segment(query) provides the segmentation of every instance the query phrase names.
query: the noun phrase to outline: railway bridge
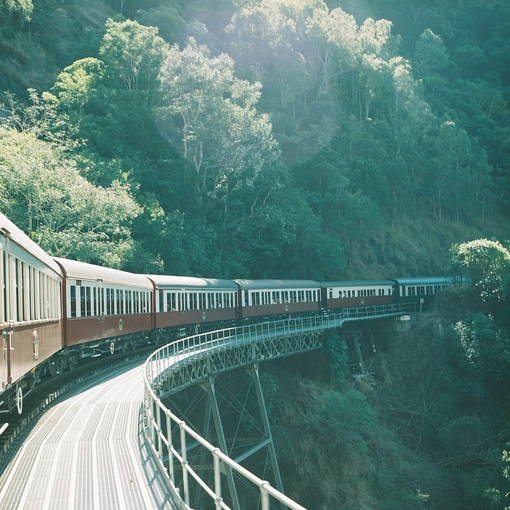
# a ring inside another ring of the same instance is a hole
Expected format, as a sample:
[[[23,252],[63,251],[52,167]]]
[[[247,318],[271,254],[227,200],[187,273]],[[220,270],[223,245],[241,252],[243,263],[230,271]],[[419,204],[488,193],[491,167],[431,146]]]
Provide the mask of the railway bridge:
[[[329,313],[225,329],[186,337],[155,351],[147,360],[144,367],[144,388],[143,417],[145,442],[166,483],[169,492],[176,505],[183,509],[217,508],[222,509],[261,508],[265,510],[278,507],[296,510],[304,508],[283,494],[283,488],[259,376],[259,363],[315,350],[322,348],[322,332],[341,327],[345,322],[397,317],[417,312],[414,303],[345,309],[338,313]],[[194,426],[183,418],[180,405],[176,411],[173,404],[180,394],[192,387],[199,387],[206,400],[206,405],[197,406],[190,402],[189,409],[200,409],[201,415]],[[226,397],[217,389],[219,376],[239,367],[245,369],[248,383],[242,397],[240,391],[230,392],[231,400],[225,408]],[[234,409],[240,419],[233,424],[226,409]],[[242,420],[249,423],[243,430],[251,430],[251,438],[242,437]],[[262,474],[256,475],[244,465],[251,461]]]

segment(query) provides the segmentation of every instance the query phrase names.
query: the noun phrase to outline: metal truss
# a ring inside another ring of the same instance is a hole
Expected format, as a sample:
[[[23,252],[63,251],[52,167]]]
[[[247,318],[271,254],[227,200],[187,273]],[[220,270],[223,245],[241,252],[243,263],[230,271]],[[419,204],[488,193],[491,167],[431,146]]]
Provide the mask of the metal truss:
[[[217,350],[190,357],[173,370],[168,370],[164,379],[160,383],[158,393],[161,399],[178,392],[192,385],[206,381],[211,377],[223,372],[243,367],[252,366],[261,362],[311,351],[322,348],[322,332],[315,331],[281,336],[239,345],[233,345],[228,349]]]

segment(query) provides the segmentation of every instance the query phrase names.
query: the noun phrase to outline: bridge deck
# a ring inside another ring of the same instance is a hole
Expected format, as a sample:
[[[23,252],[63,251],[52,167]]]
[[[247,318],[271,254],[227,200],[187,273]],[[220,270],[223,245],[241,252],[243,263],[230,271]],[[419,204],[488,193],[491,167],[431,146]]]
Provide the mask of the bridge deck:
[[[113,371],[100,382],[95,381],[87,388],[82,387],[45,413],[34,428],[0,478],[0,508],[21,510],[100,509],[170,509],[175,508],[169,500],[165,486],[145,446],[141,432],[141,415],[140,411],[143,395],[142,365]]]

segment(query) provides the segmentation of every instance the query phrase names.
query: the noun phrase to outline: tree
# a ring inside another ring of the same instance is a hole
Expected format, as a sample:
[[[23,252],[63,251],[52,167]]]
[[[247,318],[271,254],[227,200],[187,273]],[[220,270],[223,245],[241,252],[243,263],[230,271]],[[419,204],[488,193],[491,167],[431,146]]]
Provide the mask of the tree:
[[[0,4],[0,36],[4,28],[8,27],[12,18],[16,17],[16,16],[20,18],[22,22],[29,22],[32,16],[34,7],[32,0],[6,0]]]
[[[256,105],[260,95],[260,83],[251,83],[235,78],[232,59],[225,54],[210,58],[207,49],[190,43],[182,52],[176,45],[170,50],[169,55],[162,68],[161,77],[162,100],[160,110],[160,125],[176,147],[180,147],[183,155],[191,164],[195,172],[195,195],[197,204],[207,212],[207,198],[211,198],[214,202],[223,204],[225,220],[228,214],[229,194],[233,185],[251,186],[263,167],[274,162],[278,156],[277,145],[272,135],[272,127],[268,116],[257,112]]]
[[[485,239],[478,239],[473,241],[453,246],[450,252],[451,260],[450,265],[451,269],[455,275],[470,278],[472,283],[479,291],[483,301],[494,299],[500,300],[504,298],[506,293],[505,284],[510,272],[510,252],[498,242]]]
[[[449,58],[444,44],[440,36],[434,34],[432,30],[426,29],[421,35],[415,46],[415,57],[417,61],[419,70],[423,79],[425,78],[430,74],[439,72],[447,67]]]
[[[2,211],[21,227],[44,249],[53,255],[121,268],[130,255],[134,245],[130,233],[130,222],[142,211],[130,195],[128,186],[115,181],[110,188],[95,187],[79,174],[76,163],[65,156],[61,149],[54,144],[37,139],[33,133],[16,131],[0,127],[0,190],[2,194]]]
[[[128,20],[121,23],[109,19],[106,23],[107,32],[103,38],[99,53],[106,65],[106,73],[114,82],[121,79],[127,91],[133,92],[137,90],[143,92],[147,99],[151,98],[152,92],[156,90],[160,67],[165,57],[168,46],[158,34],[158,28],[142,26],[135,21]]]

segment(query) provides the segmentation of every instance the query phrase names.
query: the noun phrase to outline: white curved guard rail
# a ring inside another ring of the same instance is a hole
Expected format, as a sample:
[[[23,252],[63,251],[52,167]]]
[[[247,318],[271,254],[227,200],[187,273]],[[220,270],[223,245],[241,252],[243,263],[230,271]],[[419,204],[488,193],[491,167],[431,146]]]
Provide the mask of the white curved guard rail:
[[[355,309],[345,309],[340,313],[316,315],[309,317],[283,320],[230,328],[195,335],[178,340],[155,351],[146,361],[144,367],[144,398],[143,411],[145,440],[165,479],[169,490],[175,503],[183,509],[190,510],[190,476],[214,502],[217,509],[232,510],[223,500],[221,492],[223,472],[230,469],[259,490],[262,510],[270,510],[270,497],[292,510],[307,510],[237,463],[203,438],[177,416],[164,406],[154,389],[169,370],[176,370],[192,358],[206,356],[218,350],[230,349],[246,344],[251,344],[282,336],[290,336],[315,331],[337,328],[344,322],[394,316],[415,311],[414,305],[385,305]],[[192,467],[187,460],[187,448],[190,444],[190,440],[202,446],[211,456],[214,473],[214,486],[210,487]],[[176,470],[182,471],[181,490],[176,484]],[[179,438],[172,437],[172,428],[179,430]]]

